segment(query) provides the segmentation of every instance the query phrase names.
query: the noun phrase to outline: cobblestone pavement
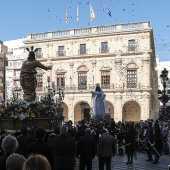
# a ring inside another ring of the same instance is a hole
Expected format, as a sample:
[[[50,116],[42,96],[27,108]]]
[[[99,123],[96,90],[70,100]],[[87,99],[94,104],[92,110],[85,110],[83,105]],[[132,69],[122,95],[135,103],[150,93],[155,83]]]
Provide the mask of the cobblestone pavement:
[[[134,158],[133,163],[133,165],[126,165],[127,160],[126,155],[122,156],[116,155],[116,156],[112,158],[112,170],[168,170],[168,165],[170,165],[170,156],[168,155],[164,155],[160,157],[159,162],[158,164],[152,164],[152,162],[146,162],[147,156],[146,154],[138,153],[137,152],[137,157],[136,161]],[[98,170],[98,159],[96,156],[95,159],[93,161],[93,170]],[[77,160],[77,164],[76,165],[75,170],[78,170],[79,164],[79,160]]]

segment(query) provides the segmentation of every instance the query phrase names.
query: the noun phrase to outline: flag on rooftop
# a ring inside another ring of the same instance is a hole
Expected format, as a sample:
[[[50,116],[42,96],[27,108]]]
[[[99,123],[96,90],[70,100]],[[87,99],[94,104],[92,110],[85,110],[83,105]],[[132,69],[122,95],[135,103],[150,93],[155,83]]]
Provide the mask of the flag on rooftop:
[[[102,10],[107,12],[108,13],[110,17],[112,17],[111,12],[106,5],[102,2]]]
[[[66,14],[65,15],[66,19],[65,17],[66,23],[67,25],[68,21],[68,13],[66,8]]]
[[[95,17],[95,14],[91,4],[90,5],[90,18],[91,22]]]

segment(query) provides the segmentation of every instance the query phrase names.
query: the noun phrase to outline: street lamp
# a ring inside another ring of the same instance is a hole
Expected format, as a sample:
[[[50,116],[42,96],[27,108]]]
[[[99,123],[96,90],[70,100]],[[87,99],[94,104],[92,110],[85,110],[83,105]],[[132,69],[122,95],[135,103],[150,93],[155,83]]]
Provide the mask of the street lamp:
[[[20,89],[17,85],[13,90],[13,99],[14,101],[19,99],[20,91],[21,93],[21,87]],[[15,96],[16,96],[16,97],[15,98]]]
[[[168,69],[167,71],[165,67],[163,71],[162,71],[160,76],[162,85],[163,85],[163,90],[158,90],[158,94],[161,95],[157,98],[163,103],[163,107],[161,107],[162,115],[161,117],[164,119],[168,118],[168,113],[166,108],[166,104],[170,99],[170,95],[169,97],[170,91],[170,90],[167,89],[167,83],[169,79],[168,76]]]
[[[57,120],[59,124],[61,124],[63,120],[63,108],[61,108],[61,102],[62,104],[65,96],[64,91],[64,89],[59,86],[59,87],[55,85],[55,81],[54,83],[53,81],[50,87],[50,78],[48,75],[47,79],[48,85],[47,87],[48,91],[48,98],[50,102],[50,105],[52,100],[52,104],[54,102],[56,106],[56,116],[55,114],[56,120]],[[56,96],[55,101],[54,99],[52,99]],[[58,94],[58,95],[57,97],[56,95]]]
[[[166,89],[167,85],[167,81],[169,80],[168,75],[168,71],[166,69],[165,67],[163,71],[162,71],[160,76],[162,84],[163,84],[163,90],[158,90],[158,94],[160,94],[160,98],[159,96],[158,98],[163,104],[164,107],[169,100],[170,100],[170,95],[169,97],[170,91],[170,90],[168,90]]]

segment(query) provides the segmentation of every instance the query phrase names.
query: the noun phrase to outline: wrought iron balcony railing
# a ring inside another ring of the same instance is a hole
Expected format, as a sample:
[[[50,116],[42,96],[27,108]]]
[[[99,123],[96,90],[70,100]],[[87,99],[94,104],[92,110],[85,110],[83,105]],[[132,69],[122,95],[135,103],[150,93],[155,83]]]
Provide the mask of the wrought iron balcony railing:
[[[84,90],[91,91],[95,89],[96,87],[96,85],[90,84],[86,85],[66,85],[65,91],[73,91]],[[109,90],[114,89],[114,85],[113,84],[111,85],[102,85],[101,88],[104,89],[111,89]]]

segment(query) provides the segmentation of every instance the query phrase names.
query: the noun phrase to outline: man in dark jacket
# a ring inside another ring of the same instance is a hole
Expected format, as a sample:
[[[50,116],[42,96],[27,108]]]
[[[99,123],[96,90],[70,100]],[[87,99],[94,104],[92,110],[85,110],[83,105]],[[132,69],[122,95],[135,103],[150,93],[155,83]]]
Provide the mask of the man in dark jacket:
[[[26,156],[26,149],[28,144],[34,142],[36,140],[35,136],[32,136],[34,135],[28,133],[27,127],[23,126],[22,128],[21,126],[21,136],[20,134],[17,138],[19,147],[17,152],[22,155],[25,156]]]
[[[151,143],[153,143],[153,131],[152,122],[150,122],[149,121],[148,126],[146,133],[146,145],[147,149],[146,147],[147,151],[148,159],[145,161],[153,161],[152,154],[152,150]]]
[[[46,130],[44,128],[38,127],[37,129],[36,127],[35,133],[36,141],[31,143],[27,145],[27,150],[26,152],[28,157],[31,154],[40,154],[46,157],[48,160],[51,166],[51,169],[53,169],[53,163],[54,165],[53,156],[53,150],[51,146],[44,141],[45,136],[46,134]]]
[[[75,150],[76,152],[75,140],[68,136],[68,127],[64,125],[60,127],[60,135],[61,136],[57,137],[54,148],[54,162],[55,170],[74,170],[75,162]]]
[[[94,138],[91,133],[91,129],[90,128],[86,128],[85,132],[85,136],[80,137],[80,138],[77,145],[77,149],[76,156],[78,157],[80,154],[80,170],[85,170],[86,165],[87,166],[87,170],[91,170],[92,168],[92,159],[95,157],[96,153],[96,143]]]
[[[113,157],[116,151],[115,150],[115,138],[108,133],[104,128],[102,131],[101,129],[101,136],[99,138],[98,150],[99,164],[99,170],[104,170],[104,166],[106,163],[106,168],[107,170],[111,170],[111,161],[112,155]]]
[[[158,122],[156,121],[154,128],[154,136],[153,134],[154,139],[154,143],[151,145],[153,152],[155,156],[155,158],[153,164],[157,164],[158,162],[158,160],[161,154],[163,145],[161,136],[161,132]]]
[[[49,136],[47,140],[47,143],[52,146],[53,150],[56,142],[56,140],[60,135],[60,127],[58,126],[54,128],[54,133],[49,134]]]

